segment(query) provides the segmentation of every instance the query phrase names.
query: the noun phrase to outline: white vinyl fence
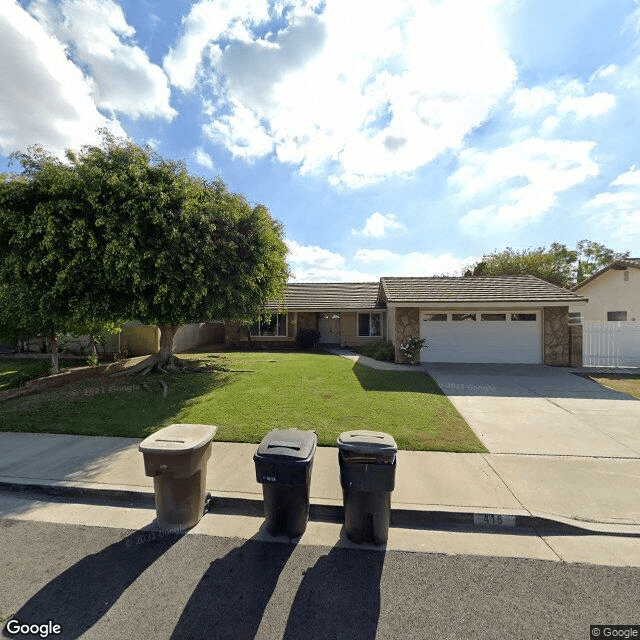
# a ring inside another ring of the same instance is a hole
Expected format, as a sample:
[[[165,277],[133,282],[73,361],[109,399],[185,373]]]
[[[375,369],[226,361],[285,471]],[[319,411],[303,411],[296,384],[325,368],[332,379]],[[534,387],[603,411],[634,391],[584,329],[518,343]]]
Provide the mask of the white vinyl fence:
[[[624,367],[640,366],[640,322],[604,322],[584,321],[583,326],[583,366],[601,366]]]

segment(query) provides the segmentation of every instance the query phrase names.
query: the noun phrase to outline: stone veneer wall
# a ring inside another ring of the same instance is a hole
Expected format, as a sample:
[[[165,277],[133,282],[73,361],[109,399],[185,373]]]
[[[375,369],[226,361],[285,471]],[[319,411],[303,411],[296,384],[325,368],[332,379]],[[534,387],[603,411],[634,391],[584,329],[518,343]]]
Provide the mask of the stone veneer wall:
[[[583,366],[583,325],[569,325],[570,339],[570,366],[581,367]]]
[[[564,307],[544,307],[543,312],[543,363],[546,365],[557,366],[569,366],[569,339],[568,306]]]
[[[419,308],[407,307],[405,308],[396,308],[395,313],[395,332],[393,341],[395,346],[395,361],[401,363],[405,363],[409,361],[401,355],[399,349],[400,345],[405,344],[410,337],[416,338],[420,338],[419,319]]]

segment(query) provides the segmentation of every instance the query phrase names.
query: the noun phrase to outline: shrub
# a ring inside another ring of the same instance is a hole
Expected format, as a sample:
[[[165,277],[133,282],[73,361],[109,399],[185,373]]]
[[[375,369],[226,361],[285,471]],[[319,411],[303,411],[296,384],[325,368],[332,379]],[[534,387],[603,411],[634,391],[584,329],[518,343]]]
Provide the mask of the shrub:
[[[358,348],[359,352],[366,356],[373,358],[377,360],[393,362],[395,358],[395,349],[393,343],[390,341],[380,341],[368,344]]]
[[[296,341],[299,347],[306,350],[312,349],[316,347],[319,341],[320,334],[317,329],[306,328],[308,329],[298,329],[296,336]]]
[[[409,361],[412,364],[417,362],[421,350],[425,345],[425,340],[416,338],[410,337],[406,344],[400,346],[399,350]]]

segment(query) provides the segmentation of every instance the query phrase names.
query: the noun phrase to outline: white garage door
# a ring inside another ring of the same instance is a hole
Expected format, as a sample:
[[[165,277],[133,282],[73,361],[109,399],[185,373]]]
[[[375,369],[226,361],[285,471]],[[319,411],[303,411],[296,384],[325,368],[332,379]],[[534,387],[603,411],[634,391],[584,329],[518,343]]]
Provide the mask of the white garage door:
[[[427,347],[422,349],[421,362],[518,363],[538,364],[542,362],[541,335],[541,310],[514,310],[489,312],[472,310],[466,310],[421,312],[420,317],[421,338],[425,339]]]

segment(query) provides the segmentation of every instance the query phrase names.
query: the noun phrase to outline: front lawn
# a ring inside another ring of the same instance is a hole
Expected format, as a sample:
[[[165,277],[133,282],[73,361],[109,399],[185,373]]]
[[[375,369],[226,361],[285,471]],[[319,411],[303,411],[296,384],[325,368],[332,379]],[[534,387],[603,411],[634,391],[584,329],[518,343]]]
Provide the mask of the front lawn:
[[[219,426],[215,440],[258,443],[271,428],[316,429],[320,445],[335,445],[337,436],[345,430],[366,429],[391,433],[401,449],[479,452],[486,450],[433,380],[421,372],[377,371],[333,355],[286,352],[225,352],[219,354],[189,355],[228,370],[214,373],[171,373],[79,383],[57,391],[19,398],[0,404],[0,421],[3,430],[143,437],[163,426],[177,422],[215,424]],[[166,397],[160,381],[167,384]]]
[[[594,374],[588,376],[593,380],[603,385],[628,394],[636,398],[640,399],[640,376],[634,375]]]
[[[44,376],[49,374],[51,370],[51,356],[44,358],[0,358],[0,392],[19,387],[28,380]],[[59,363],[60,370],[70,367],[79,366],[86,364],[85,360],[70,359],[60,358]]]

